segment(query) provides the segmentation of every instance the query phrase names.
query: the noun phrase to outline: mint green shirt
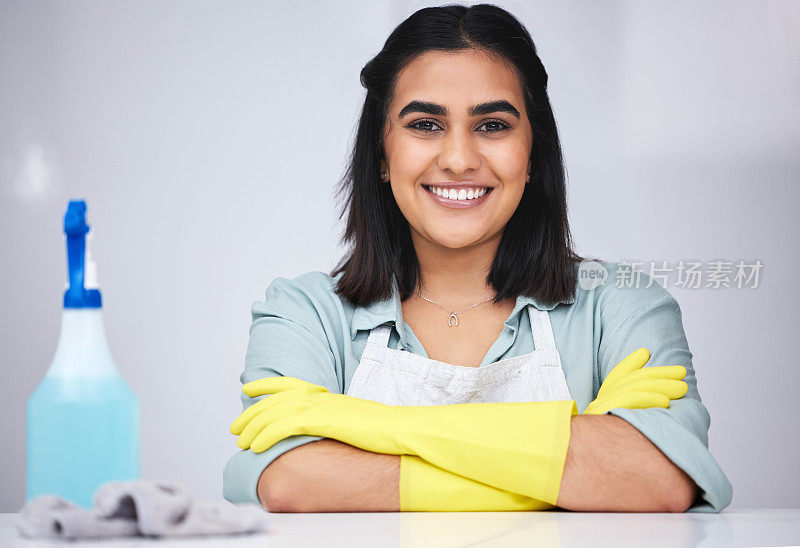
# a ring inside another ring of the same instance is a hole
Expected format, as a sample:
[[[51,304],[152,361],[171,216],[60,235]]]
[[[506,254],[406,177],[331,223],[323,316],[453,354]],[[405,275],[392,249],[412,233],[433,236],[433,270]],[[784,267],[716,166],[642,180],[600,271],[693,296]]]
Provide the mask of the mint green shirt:
[[[677,301],[660,285],[641,272],[638,284],[618,280],[619,263],[601,261],[609,276],[600,286],[586,290],[578,282],[573,299],[548,306],[521,295],[501,332],[478,367],[535,350],[528,315],[523,313],[528,303],[548,312],[570,393],[581,413],[596,396],[601,384],[611,369],[631,352],[645,346],[652,354],[647,366],[682,365],[686,368],[687,395],[671,402],[670,408],[629,409],[619,408],[608,411],[633,425],[696,482],[701,492],[689,512],[719,512],[731,502],[733,488],[708,449],[709,412],[702,403]],[[402,317],[401,303],[395,282],[392,297],[361,308],[341,299],[333,289],[338,278],[315,270],[292,279],[276,278],[267,288],[265,301],[252,304],[252,320],[244,370],[239,377],[242,383],[270,376],[291,376],[326,387],[331,393],[346,393],[365,346],[370,329],[387,322],[394,322],[389,347],[427,356],[424,348]],[[261,473],[276,457],[299,445],[324,438],[318,436],[294,435],[279,442],[261,453],[237,449],[223,469],[223,497],[234,504],[259,503],[256,486]],[[253,398],[241,393],[243,410],[265,396]]]

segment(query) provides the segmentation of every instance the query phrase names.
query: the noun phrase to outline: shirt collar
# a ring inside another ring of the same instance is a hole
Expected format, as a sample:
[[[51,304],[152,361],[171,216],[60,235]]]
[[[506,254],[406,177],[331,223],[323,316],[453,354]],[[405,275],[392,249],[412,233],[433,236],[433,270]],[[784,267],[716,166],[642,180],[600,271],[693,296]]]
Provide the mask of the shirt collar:
[[[392,295],[388,298],[363,306],[356,306],[352,319],[350,328],[351,340],[354,340],[359,330],[368,330],[390,321],[396,326],[402,326],[403,322],[401,301],[396,277],[392,277]],[[505,324],[513,330],[516,329],[515,320],[516,316],[530,304],[541,310],[551,310],[559,304],[571,304],[575,302],[575,294],[571,297],[552,304],[544,304],[531,297],[518,295],[515,306]],[[407,346],[406,334],[404,329],[397,328],[403,347]]]

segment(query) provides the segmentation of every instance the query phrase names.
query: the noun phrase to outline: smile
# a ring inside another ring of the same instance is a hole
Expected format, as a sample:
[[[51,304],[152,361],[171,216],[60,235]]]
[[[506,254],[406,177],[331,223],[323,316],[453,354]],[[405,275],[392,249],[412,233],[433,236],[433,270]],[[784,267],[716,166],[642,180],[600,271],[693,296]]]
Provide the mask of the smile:
[[[475,207],[484,202],[493,189],[492,187],[483,187],[477,189],[473,187],[469,188],[447,188],[423,185],[429,195],[438,203],[443,206],[451,208],[466,208]]]

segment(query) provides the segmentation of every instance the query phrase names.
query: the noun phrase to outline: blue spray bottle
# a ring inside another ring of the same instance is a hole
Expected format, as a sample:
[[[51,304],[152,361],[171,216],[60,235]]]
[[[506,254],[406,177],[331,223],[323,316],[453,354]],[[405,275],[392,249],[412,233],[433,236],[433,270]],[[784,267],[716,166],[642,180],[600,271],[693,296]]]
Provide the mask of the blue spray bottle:
[[[92,506],[94,490],[106,481],[138,478],[140,472],[139,433],[139,403],[114,364],[105,338],[100,292],[97,288],[96,269],[86,239],[91,237],[86,220],[86,203],[82,201],[69,201],[64,220],[67,248],[69,284],[65,292],[60,334],[54,358],[43,380],[26,403],[26,501],[41,494],[55,494],[88,508]]]

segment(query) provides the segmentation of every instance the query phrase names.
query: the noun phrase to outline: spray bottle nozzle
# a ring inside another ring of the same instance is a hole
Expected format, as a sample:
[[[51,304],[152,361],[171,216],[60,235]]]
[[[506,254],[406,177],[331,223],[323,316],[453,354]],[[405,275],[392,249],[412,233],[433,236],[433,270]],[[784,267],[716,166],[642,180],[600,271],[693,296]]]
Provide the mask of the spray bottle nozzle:
[[[64,217],[64,230],[67,240],[69,286],[64,295],[64,308],[101,308],[101,295],[98,289],[85,289],[84,284],[84,275],[86,267],[86,235],[90,229],[86,222],[86,203],[82,200],[71,200]]]

